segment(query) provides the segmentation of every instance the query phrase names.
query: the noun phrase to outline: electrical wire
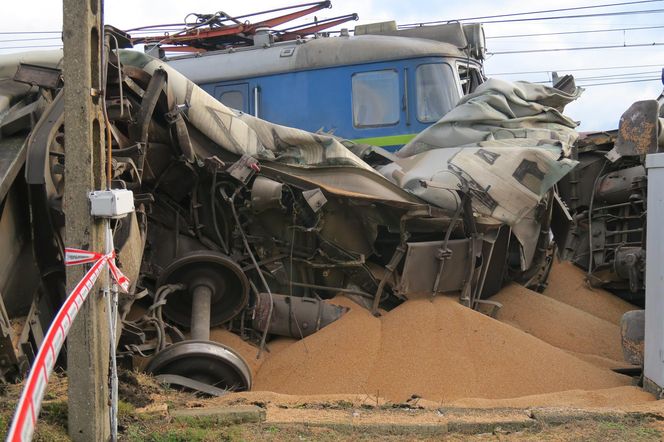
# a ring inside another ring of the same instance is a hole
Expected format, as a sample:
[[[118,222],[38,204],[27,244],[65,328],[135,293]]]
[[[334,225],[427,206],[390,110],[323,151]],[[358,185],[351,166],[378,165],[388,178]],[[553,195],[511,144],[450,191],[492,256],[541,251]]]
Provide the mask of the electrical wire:
[[[625,84],[630,83],[652,82],[653,81],[661,81],[661,78],[656,78],[641,80],[625,81],[613,82],[597,83],[587,84],[583,84],[577,85],[585,88],[590,87],[609,85]]]
[[[661,71],[646,71],[644,72],[620,73],[621,74],[604,75],[585,77],[575,77],[575,81],[600,80],[606,80],[610,79],[615,80],[630,80],[642,78],[653,78],[653,75],[661,75]]]
[[[22,46],[18,46],[0,47],[0,50],[15,49],[23,49],[44,48],[56,48],[54,47],[62,48],[63,44],[58,44],[60,45],[34,45]]]
[[[534,21],[546,21],[551,20],[572,19],[615,16],[649,14],[655,14],[664,13],[664,9],[652,9],[648,10],[627,11],[591,14],[570,15],[543,17],[527,18],[503,20],[498,20],[484,21],[483,24],[500,23],[529,22]]]
[[[567,35],[578,34],[597,33],[618,32],[622,32],[636,30],[648,30],[664,28],[664,26],[646,26],[642,27],[637,27],[619,28],[595,30],[570,31],[542,33],[522,34],[506,35],[490,36],[486,36],[486,39],[503,39],[512,38],[535,37],[544,36]]]
[[[591,18],[598,17],[620,16],[625,15],[654,14],[664,12],[664,9],[650,9],[646,10],[626,11],[588,14],[568,15],[559,16],[537,17],[482,21],[483,24],[502,23],[526,22],[535,21],[542,21],[566,19]],[[449,20],[425,22],[409,24],[399,26],[400,29],[411,27],[417,27],[425,25],[440,24],[473,20],[476,20],[480,18],[467,18],[465,19]]]
[[[41,37],[37,38],[16,39],[0,40],[0,43],[10,43],[19,42],[34,41],[55,40],[59,40],[62,38],[60,37]]]
[[[596,80],[594,81],[601,80],[627,80],[646,79],[661,78],[659,77],[653,77],[653,75],[660,75],[660,71],[649,71],[647,72],[641,72],[625,73],[609,75],[600,76],[584,77],[576,77],[574,78],[577,83],[585,81]],[[543,84],[550,83],[550,79],[545,81],[531,81],[529,82]]]
[[[61,29],[60,31],[4,31],[0,32],[0,35],[12,35],[33,34],[62,34],[62,33]]]
[[[631,69],[651,67],[662,67],[664,66],[661,62],[660,64],[635,65],[627,66],[609,66],[589,68],[556,69],[552,69],[543,71],[532,71],[510,72],[502,72],[487,74],[489,76],[512,75],[540,74],[539,73],[547,74],[554,71],[559,72],[578,72],[587,71],[604,70],[627,69]]]
[[[530,53],[553,52],[573,51],[588,50],[596,50],[620,48],[649,47],[660,46],[664,45],[664,43],[654,42],[652,43],[629,44],[617,45],[595,46],[580,47],[560,48],[545,49],[543,48],[538,49],[520,50],[507,51],[489,52],[490,55],[504,55],[517,54]]]
[[[249,256],[268,295],[270,300],[270,306],[264,332],[261,339],[256,359],[259,359],[265,347],[266,339],[271,323],[274,305],[273,295],[260,267],[252,251],[236,210],[234,199],[242,187],[238,187],[231,197],[228,197],[222,189],[220,189],[224,198],[230,205],[233,216],[235,220],[238,231],[240,232],[244,247]]]
[[[634,1],[613,3],[598,5],[581,6],[577,7],[561,8],[535,11],[503,14],[483,16],[469,17],[446,21],[440,21],[420,23],[415,23],[400,25],[403,26],[418,26],[423,24],[444,23],[452,21],[463,21],[480,20],[496,18],[510,17],[528,15],[542,14],[547,13],[562,12],[578,10],[594,9],[618,6],[621,6],[637,4],[661,2],[663,0],[642,0],[638,1]]]

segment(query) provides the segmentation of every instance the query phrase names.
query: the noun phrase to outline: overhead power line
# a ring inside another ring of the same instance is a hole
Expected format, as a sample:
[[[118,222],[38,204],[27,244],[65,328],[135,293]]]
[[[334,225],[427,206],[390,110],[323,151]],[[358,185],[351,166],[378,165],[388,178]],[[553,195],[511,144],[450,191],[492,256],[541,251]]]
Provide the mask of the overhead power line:
[[[656,78],[637,80],[632,80],[612,82],[599,83],[585,84],[581,84],[577,86],[584,87],[590,87],[599,86],[612,85],[632,83],[638,83],[647,82],[660,81],[661,83],[661,79],[662,78],[658,77]]]
[[[614,80],[619,79],[623,79],[627,80],[630,79],[647,78],[651,78],[655,75],[661,75],[661,71],[644,71],[642,72],[623,73],[615,74],[594,76],[584,77],[575,77],[575,80],[579,81],[612,79]]]
[[[24,49],[45,48],[61,48],[62,44],[58,45],[39,45],[19,46],[0,47],[0,50],[15,49]]]
[[[512,75],[520,75],[545,73],[550,73],[554,71],[559,72],[570,72],[591,71],[623,69],[632,69],[654,67],[664,67],[664,62],[659,64],[636,65],[626,66],[608,66],[588,68],[556,69],[533,71],[507,72],[502,72],[487,74],[489,76]]]
[[[660,46],[664,45],[664,43],[653,42],[653,43],[634,44],[616,45],[597,46],[579,47],[561,48],[541,49],[519,50],[507,51],[489,52],[490,55],[503,55],[516,54],[529,53],[552,52],[574,51],[587,50],[599,50],[603,49],[626,48],[641,47]]]
[[[60,37],[40,37],[38,38],[15,39],[1,40],[0,39],[0,43],[20,42],[33,41],[55,40],[60,40]]]
[[[63,32],[61,31],[2,31],[4,32],[0,32],[0,35],[12,35],[31,34],[60,34]]]
[[[557,16],[535,17],[508,19],[494,20],[483,20],[482,23],[487,24],[537,21],[584,18],[603,17],[628,15],[651,14],[656,14],[664,12],[664,9],[651,9],[647,10],[625,11],[601,13]],[[461,19],[459,20],[445,20],[426,22],[416,23],[401,25],[400,28],[405,27],[416,27],[424,25],[441,24],[458,21],[467,21],[473,19]]]
[[[486,39],[498,39],[513,38],[530,37],[543,36],[566,35],[576,34],[597,33],[616,32],[620,32],[636,30],[644,30],[657,29],[664,28],[664,26],[647,26],[643,27],[615,28],[611,29],[591,30],[574,31],[556,32],[543,33],[523,34],[506,35],[492,36],[486,36]]]
[[[631,76],[608,76],[586,77],[574,77],[576,83],[579,84],[586,82],[595,81],[605,82],[608,81],[625,81],[642,80],[661,79],[661,75],[659,76],[653,76],[659,74],[658,72],[648,72],[646,73],[639,73],[639,75]],[[530,81],[528,82],[542,84],[550,83],[551,79],[546,80],[536,81]]]
[[[551,9],[526,12],[511,13],[494,15],[470,17],[451,20],[448,21],[464,21],[479,20],[529,15],[570,11],[602,8],[639,4],[660,2],[664,0],[641,0],[639,1],[633,1],[612,3],[597,5],[592,5],[575,7]],[[436,22],[419,23],[409,24],[405,24],[402,26],[414,26],[422,24],[438,23],[442,23],[442,21]]]
[[[646,14],[656,14],[664,12],[664,9],[651,9],[647,10],[627,11],[587,14],[573,15],[553,16],[543,17],[525,18],[513,19],[499,20],[483,21],[484,24],[499,23],[527,22],[530,21],[543,21],[550,20],[571,19],[586,18],[601,17]]]

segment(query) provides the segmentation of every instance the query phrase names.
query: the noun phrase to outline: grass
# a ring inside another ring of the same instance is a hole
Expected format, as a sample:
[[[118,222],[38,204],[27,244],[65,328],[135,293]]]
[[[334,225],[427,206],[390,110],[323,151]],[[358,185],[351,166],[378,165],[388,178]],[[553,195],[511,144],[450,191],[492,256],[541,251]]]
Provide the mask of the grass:
[[[128,426],[121,439],[133,442],[170,442],[191,441],[196,442],[219,441],[266,441],[301,440],[326,442],[383,440],[388,441],[399,441],[405,438],[405,434],[389,434],[363,429],[339,429],[332,427],[320,427],[301,424],[247,424],[224,427],[213,425],[206,421],[193,421],[165,423],[163,418],[154,417],[148,420],[142,419]],[[628,418],[618,421],[603,421],[585,420],[563,425],[533,428],[515,432],[501,431],[495,434],[484,434],[472,435],[453,433],[441,435],[409,434],[407,439],[417,441],[480,441],[493,440],[560,441],[633,441],[637,442],[658,441],[662,439],[662,433],[651,426],[652,420],[636,418]]]
[[[613,440],[636,441],[642,441],[661,440],[662,436],[660,431],[652,427],[648,426],[649,422],[639,419],[626,419],[628,420],[618,422],[612,421],[608,422],[600,420],[597,424],[597,438],[593,440]]]

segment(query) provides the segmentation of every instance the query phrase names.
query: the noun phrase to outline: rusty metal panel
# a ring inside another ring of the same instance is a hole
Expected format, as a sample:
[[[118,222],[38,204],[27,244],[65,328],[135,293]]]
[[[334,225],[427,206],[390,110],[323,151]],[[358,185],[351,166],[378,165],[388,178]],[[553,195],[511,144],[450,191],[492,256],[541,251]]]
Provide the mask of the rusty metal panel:
[[[14,80],[19,82],[42,87],[49,89],[56,89],[62,86],[63,82],[62,74],[61,70],[47,67],[29,64],[21,63],[14,77]]]
[[[438,257],[445,241],[433,241],[431,242],[409,243],[399,287],[399,292],[406,295],[417,293],[431,293],[440,267],[440,261]],[[470,254],[470,239],[449,240],[447,247],[451,252],[451,256],[446,260],[440,282],[439,291],[445,293],[456,292],[462,289],[467,278],[468,260],[472,258]]]
[[[619,133],[615,145],[616,152],[622,156],[642,155],[657,152],[658,139],[659,135],[659,103],[655,100],[645,100],[636,102],[621,116],[619,124]]]

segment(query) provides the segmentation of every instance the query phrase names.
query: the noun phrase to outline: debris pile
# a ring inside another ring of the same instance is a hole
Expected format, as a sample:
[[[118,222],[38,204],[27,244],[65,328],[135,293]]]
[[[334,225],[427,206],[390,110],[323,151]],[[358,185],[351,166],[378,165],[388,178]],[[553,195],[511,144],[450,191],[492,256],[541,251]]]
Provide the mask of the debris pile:
[[[548,288],[543,293],[547,296],[572,306],[617,325],[620,324],[623,313],[638,308],[601,288],[591,288],[586,281],[586,273],[568,261],[556,262],[552,266],[547,284]]]

